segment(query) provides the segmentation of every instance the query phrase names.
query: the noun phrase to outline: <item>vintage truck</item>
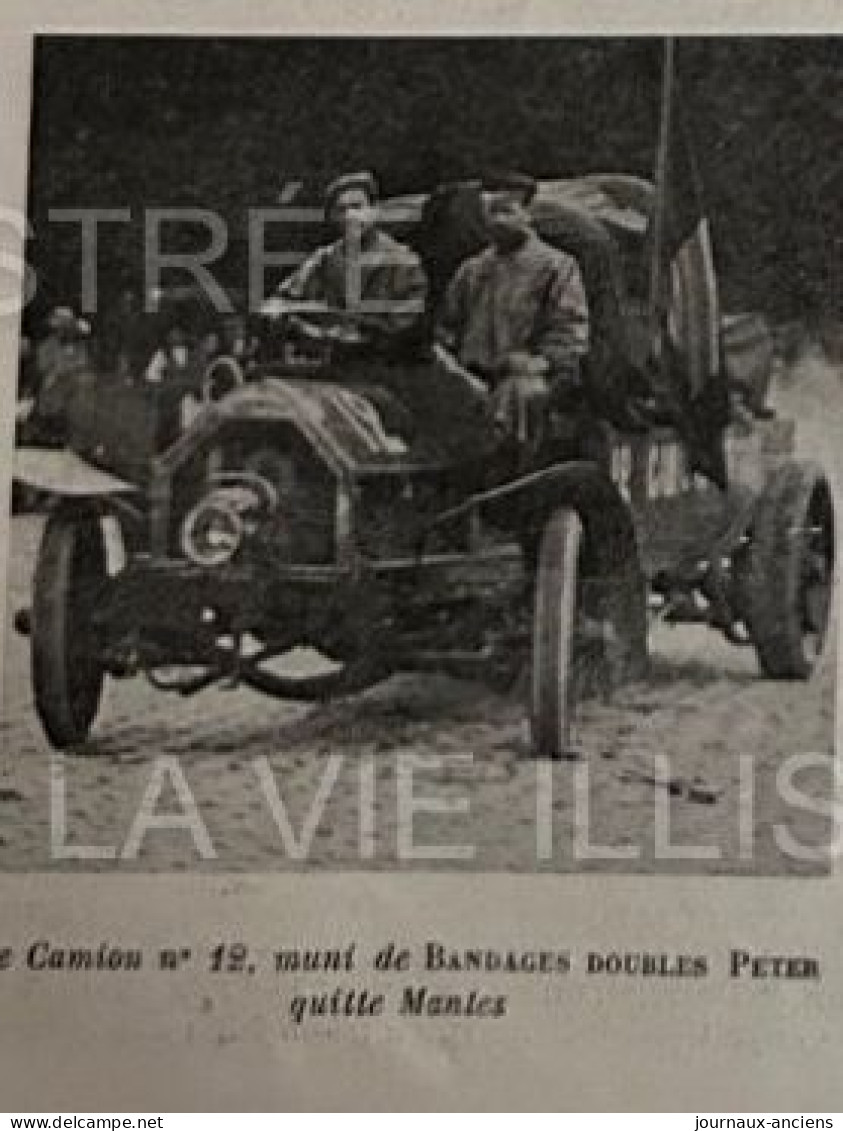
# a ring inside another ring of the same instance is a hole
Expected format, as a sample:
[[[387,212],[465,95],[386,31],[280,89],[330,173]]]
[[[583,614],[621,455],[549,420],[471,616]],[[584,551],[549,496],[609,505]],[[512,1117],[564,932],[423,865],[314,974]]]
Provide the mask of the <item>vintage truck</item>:
[[[529,720],[536,754],[561,757],[570,746],[572,719],[580,696],[645,674],[648,616],[705,622],[738,645],[754,645],[764,677],[807,679],[818,660],[828,627],[834,564],[834,505],[823,469],[795,459],[793,422],[744,413],[713,436],[725,462],[713,473],[687,429],[690,355],[668,309],[659,322],[661,401],[639,397],[641,412],[602,414],[593,399],[552,408],[545,442],[526,453],[503,444],[474,394],[451,368],[428,355],[412,364],[363,357],[345,333],[343,313],[311,308],[258,321],[260,348],[246,365],[230,355],[213,359],[200,386],[205,398],[198,411],[176,419],[162,392],[137,377],[90,372],[68,413],[68,445],[63,449],[19,448],[15,476],[49,498],[29,608],[16,617],[19,629],[30,634],[35,705],[51,744],[62,749],[83,744],[97,714],[104,681],[144,674],[160,688],[190,695],[223,680],[283,698],[316,700],[356,692],[398,671],[440,670],[506,684],[529,672]],[[596,330],[586,381],[605,390],[607,377],[639,370],[654,346],[641,299],[652,188],[632,178],[591,178],[543,187],[535,203],[538,229],[582,259]],[[321,674],[298,677],[276,661],[302,644],[319,650],[333,663]],[[712,321],[711,296],[690,288],[686,320]],[[401,217],[429,201],[422,197],[394,204]],[[719,313],[708,346],[721,350]]]

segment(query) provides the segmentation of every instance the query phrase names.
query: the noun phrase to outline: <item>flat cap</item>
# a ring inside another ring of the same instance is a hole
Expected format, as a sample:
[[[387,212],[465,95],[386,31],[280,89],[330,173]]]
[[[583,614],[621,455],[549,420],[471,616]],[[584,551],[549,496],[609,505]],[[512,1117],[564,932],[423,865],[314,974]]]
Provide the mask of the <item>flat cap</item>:
[[[51,331],[69,328],[75,325],[76,318],[72,309],[65,306],[58,306],[51,311],[47,320],[47,326]]]
[[[377,202],[379,195],[379,189],[376,179],[372,173],[366,170],[344,174],[335,179],[326,187],[324,195],[324,206],[326,214],[330,213],[340,195],[345,192],[354,189],[361,189],[366,193],[372,203]]]
[[[505,170],[489,170],[482,178],[482,191],[493,193],[509,193],[520,196],[525,204],[530,204],[537,192],[537,183],[535,179],[527,174],[515,171]]]

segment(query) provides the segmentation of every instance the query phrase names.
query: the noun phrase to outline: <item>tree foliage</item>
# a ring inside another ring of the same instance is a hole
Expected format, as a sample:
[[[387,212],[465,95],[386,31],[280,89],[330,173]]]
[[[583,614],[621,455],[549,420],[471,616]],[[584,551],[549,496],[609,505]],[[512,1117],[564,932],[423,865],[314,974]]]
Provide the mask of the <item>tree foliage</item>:
[[[518,167],[543,177],[612,170],[650,175],[655,153],[658,43],[646,40],[500,39],[404,40],[370,39],[47,38],[38,42],[29,209],[37,234],[30,254],[40,278],[36,316],[47,303],[79,296],[79,236],[72,226],[46,222],[50,207],[129,207],[131,223],[102,227],[99,281],[107,293],[136,280],[142,260],[144,208],[192,204],[224,215],[233,246],[220,271],[242,285],[246,209],[274,205],[285,182],[303,181],[303,201],[316,201],[324,183],[343,169],[374,168],[387,192],[417,191],[492,166]],[[708,209],[712,217],[725,302],[731,309],[754,308],[790,318],[840,313],[843,169],[840,45],[836,40],[734,38],[682,41],[679,50],[681,95],[692,123]]]

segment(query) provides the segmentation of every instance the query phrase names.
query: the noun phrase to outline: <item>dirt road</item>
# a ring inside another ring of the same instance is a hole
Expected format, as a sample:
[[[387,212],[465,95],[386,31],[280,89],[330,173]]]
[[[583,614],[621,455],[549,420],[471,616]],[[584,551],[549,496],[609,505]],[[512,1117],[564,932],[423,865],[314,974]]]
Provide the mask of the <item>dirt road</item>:
[[[0,760],[0,868],[18,871],[40,869],[224,870],[438,868],[537,871],[673,871],[768,874],[825,872],[826,863],[796,849],[829,843],[830,823],[816,806],[831,797],[836,637],[809,684],[760,681],[751,649],[734,649],[704,629],[658,627],[651,635],[652,671],[647,682],[624,690],[613,703],[587,703],[576,728],[576,757],[560,763],[538,763],[524,756],[522,706],[470,685],[435,677],[396,678],[365,695],[323,707],[278,704],[246,690],[210,690],[190,700],[160,694],[140,679],[112,684],[91,742],[74,757],[52,762],[33,710],[28,675],[28,643],[9,633]],[[802,452],[833,466],[843,428],[842,376],[808,354],[776,396],[782,410],[799,417]],[[154,801],[158,812],[183,810],[190,792],[212,859],[199,856],[196,830],[153,828],[133,844],[130,832],[143,796],[158,783],[165,787]],[[13,519],[9,607],[26,604],[40,519],[27,516]],[[56,859],[51,834],[67,852],[98,845],[108,856]],[[54,787],[51,811],[50,774],[62,770],[64,799]],[[292,838],[312,836],[301,861]],[[408,804],[415,804],[411,840],[407,837]],[[785,761],[794,755],[811,755],[800,768]],[[777,774],[796,771],[777,785]]]

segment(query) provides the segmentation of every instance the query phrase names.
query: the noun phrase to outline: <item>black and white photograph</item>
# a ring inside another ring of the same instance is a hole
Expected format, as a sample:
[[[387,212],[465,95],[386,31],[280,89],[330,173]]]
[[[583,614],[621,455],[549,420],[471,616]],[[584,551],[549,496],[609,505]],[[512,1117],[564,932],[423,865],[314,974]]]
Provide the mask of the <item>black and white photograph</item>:
[[[835,476],[843,395],[841,200],[839,41],[832,38],[331,38],[44,35],[35,39],[24,295],[16,408],[3,725],[1,868],[134,870],[439,869],[816,875],[829,871],[833,781]]]
[[[646,1111],[687,1130],[833,1128],[840,1105],[841,968],[838,559],[843,411],[843,110],[840,39],[829,6],[744,3],[744,26],[727,3],[659,11],[661,5],[483,0],[457,8],[383,0],[188,4],[10,1],[0,16],[0,363],[3,367],[0,696],[0,1108],[0,1127],[177,1129],[228,1111],[245,1128],[287,1112],[565,1111],[603,1123]]]

